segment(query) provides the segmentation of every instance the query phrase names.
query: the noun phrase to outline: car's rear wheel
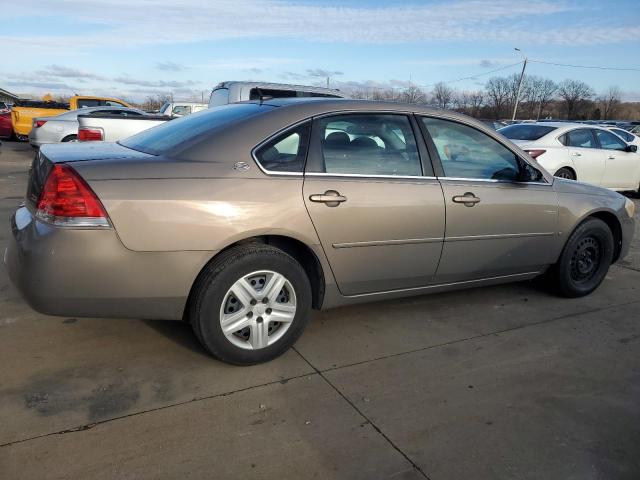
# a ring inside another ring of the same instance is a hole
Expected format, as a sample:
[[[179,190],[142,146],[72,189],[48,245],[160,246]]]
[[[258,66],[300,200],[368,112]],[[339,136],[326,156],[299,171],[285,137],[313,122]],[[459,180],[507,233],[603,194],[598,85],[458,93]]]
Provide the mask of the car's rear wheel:
[[[588,294],[595,290],[603,281],[612,262],[614,251],[614,241],[612,233],[607,224],[598,218],[589,218],[579,225],[571,235],[566,244],[559,260],[552,270],[552,276],[555,281],[559,293],[567,297],[580,297]]]
[[[249,365],[268,361],[280,355],[290,348],[299,337],[309,321],[312,294],[309,280],[302,266],[293,258],[283,251],[267,245],[251,244],[232,248],[222,254],[206,267],[198,279],[190,307],[190,318],[195,333],[202,344],[213,356],[228,363],[239,365]]]
[[[554,175],[556,177],[572,180],[576,180],[576,177],[574,173],[568,168],[563,167],[558,170]]]
[[[70,135],[68,136],[63,138],[62,141],[63,142],[76,142],[77,140],[77,135]]]

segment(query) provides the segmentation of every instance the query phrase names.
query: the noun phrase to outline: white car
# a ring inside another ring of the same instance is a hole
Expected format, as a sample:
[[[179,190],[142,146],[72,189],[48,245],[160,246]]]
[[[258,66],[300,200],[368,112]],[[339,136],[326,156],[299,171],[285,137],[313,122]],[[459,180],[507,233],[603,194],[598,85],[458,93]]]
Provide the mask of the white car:
[[[540,122],[531,124],[513,124],[498,131],[528,153],[543,167],[555,176],[589,183],[618,191],[640,191],[640,156],[637,152],[637,146],[628,144],[618,136],[606,128],[575,123],[551,122]]]

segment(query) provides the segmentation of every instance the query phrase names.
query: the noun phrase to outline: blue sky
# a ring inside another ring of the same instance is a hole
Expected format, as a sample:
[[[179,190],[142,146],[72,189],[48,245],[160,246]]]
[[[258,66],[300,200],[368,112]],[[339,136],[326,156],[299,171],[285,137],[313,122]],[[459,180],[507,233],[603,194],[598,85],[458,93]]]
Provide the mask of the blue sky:
[[[4,20],[0,40],[5,55],[0,73],[0,87],[19,93],[104,94],[135,99],[158,93],[173,93],[176,98],[206,96],[219,81],[248,79],[308,84],[324,83],[328,74],[333,86],[356,85],[404,87],[410,83],[428,87],[436,82],[474,76],[467,80],[449,83],[458,90],[477,90],[492,75],[506,75],[519,71],[519,66],[507,67],[522,59],[513,47],[519,47],[530,59],[556,63],[636,69],[623,71],[570,68],[537,63],[529,64],[527,73],[556,79],[575,78],[589,83],[598,93],[613,85],[620,87],[626,99],[640,101],[640,6],[637,0],[604,1],[586,0],[514,0],[392,1],[330,2],[274,0],[228,0],[204,2],[193,0],[25,0],[2,8]]]

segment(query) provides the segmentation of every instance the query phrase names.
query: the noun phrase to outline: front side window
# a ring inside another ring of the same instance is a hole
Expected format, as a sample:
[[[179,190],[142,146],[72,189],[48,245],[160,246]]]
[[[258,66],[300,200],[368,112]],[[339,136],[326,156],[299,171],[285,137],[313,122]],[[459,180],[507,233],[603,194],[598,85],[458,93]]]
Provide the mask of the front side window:
[[[626,146],[625,142],[618,137],[612,133],[604,130],[595,130],[599,142],[602,149],[611,150],[626,150]]]
[[[267,171],[274,172],[301,173],[304,169],[304,164],[306,156],[310,127],[310,123],[308,122],[284,133],[259,148],[256,152],[256,158],[260,165]]]
[[[403,115],[385,114],[359,114],[334,116],[319,120],[320,144],[323,172],[333,174],[377,175],[387,176],[422,176],[422,169],[415,139],[409,118]]]
[[[579,129],[568,132],[567,131],[565,143],[566,146],[582,148],[596,148],[595,142],[594,138],[590,129]]]
[[[520,179],[521,163],[516,154],[486,134],[469,126],[452,121],[427,117],[422,117],[422,121],[433,141],[441,161],[445,177],[472,179],[516,181]]]
[[[621,129],[612,129],[612,131],[620,137],[627,142],[632,142],[634,138],[633,135],[626,131]]]

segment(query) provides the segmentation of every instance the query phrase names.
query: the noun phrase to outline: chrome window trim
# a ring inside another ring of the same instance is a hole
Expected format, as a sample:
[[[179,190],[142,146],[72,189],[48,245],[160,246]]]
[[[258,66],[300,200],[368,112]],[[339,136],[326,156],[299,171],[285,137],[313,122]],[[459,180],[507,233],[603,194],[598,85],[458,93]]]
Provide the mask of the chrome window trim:
[[[368,178],[395,179],[400,179],[421,180],[425,179],[430,180],[436,180],[439,178],[432,176],[421,176],[391,175],[362,174],[340,173],[311,172],[310,172],[306,172],[305,176],[337,177]]]
[[[438,177],[439,180],[454,181],[480,182],[492,183],[511,184],[537,185],[545,186],[548,187],[552,186],[552,183],[546,182],[525,182],[504,180],[492,179],[469,178],[459,177],[448,177]]]

